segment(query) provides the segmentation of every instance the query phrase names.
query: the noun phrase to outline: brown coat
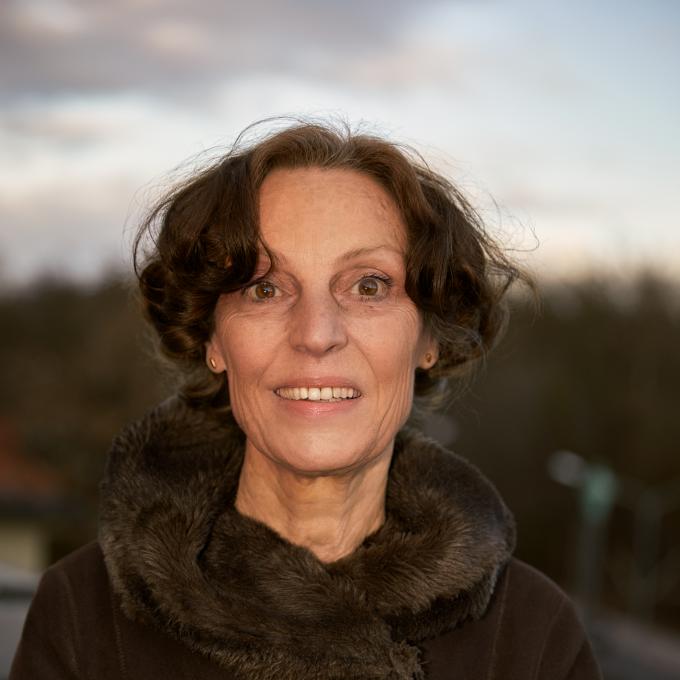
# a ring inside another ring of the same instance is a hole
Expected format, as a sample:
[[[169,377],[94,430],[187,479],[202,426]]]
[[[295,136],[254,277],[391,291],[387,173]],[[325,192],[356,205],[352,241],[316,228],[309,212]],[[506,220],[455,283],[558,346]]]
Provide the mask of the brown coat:
[[[398,437],[387,491],[387,521],[354,554],[330,565],[319,562],[309,551],[289,543],[265,526],[239,514],[233,507],[244,437],[233,422],[218,422],[173,400],[124,432],[114,445],[102,491],[101,538],[47,570],[32,605],[9,679],[176,679],[329,680],[527,678],[594,680],[601,677],[572,604],[554,584],[530,567],[509,557],[515,541],[513,520],[492,486],[474,467],[416,433],[404,430]]]

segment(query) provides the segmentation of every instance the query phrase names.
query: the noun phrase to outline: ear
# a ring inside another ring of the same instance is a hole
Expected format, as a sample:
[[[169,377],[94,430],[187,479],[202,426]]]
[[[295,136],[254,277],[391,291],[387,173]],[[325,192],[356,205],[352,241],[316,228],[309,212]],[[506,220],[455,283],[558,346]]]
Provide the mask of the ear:
[[[439,358],[439,343],[428,334],[423,346],[423,347],[418,364],[418,367],[425,370],[432,368]]]
[[[210,372],[217,373],[225,372],[226,368],[222,354],[213,338],[205,343],[205,360]]]

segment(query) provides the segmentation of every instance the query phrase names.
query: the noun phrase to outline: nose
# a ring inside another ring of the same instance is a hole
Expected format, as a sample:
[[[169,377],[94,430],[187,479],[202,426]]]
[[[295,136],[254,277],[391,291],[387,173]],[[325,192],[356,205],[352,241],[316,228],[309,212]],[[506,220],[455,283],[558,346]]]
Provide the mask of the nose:
[[[328,353],[343,348],[347,343],[347,336],[345,323],[342,310],[329,291],[303,294],[298,300],[291,311],[289,334],[291,344],[295,350],[317,357],[321,357]]]

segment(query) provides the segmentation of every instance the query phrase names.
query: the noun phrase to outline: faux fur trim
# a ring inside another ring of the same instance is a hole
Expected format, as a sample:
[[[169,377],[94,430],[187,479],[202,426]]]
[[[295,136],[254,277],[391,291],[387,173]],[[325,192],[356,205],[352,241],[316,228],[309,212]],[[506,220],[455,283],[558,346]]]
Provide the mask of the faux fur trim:
[[[241,677],[256,680],[422,679],[418,643],[485,613],[499,573],[515,546],[514,520],[491,484],[473,466],[418,433],[405,430],[398,434],[388,483],[385,524],[349,556],[331,564],[323,564],[307,549],[291,544],[268,527],[235,511],[234,502],[243,453],[244,435],[231,418],[218,421],[174,398],[125,430],[114,442],[101,490],[100,540],[110,577],[127,616],[154,625]]]

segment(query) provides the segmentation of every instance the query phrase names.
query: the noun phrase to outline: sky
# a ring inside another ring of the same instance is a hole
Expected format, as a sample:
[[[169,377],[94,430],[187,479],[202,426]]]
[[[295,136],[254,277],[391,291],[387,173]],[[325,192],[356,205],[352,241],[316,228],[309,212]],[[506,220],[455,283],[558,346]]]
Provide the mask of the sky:
[[[291,115],[341,119],[412,146],[468,193],[492,231],[526,267],[539,275],[572,277],[603,269],[623,277],[642,267],[680,277],[680,4],[674,0],[570,0],[250,0],[246,3],[227,0],[3,0],[0,6],[0,285],[21,285],[47,276],[89,281],[130,266],[130,245],[141,214],[182,169],[224,152],[245,125],[270,116]]]

